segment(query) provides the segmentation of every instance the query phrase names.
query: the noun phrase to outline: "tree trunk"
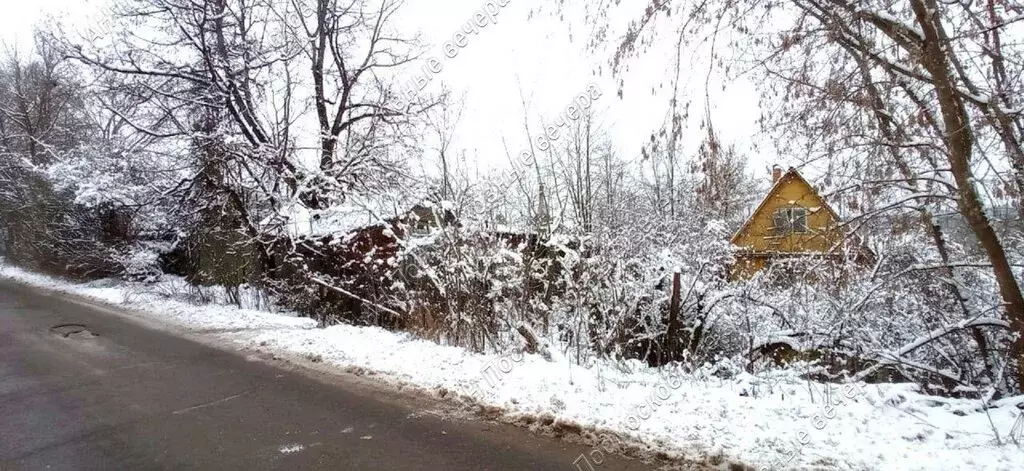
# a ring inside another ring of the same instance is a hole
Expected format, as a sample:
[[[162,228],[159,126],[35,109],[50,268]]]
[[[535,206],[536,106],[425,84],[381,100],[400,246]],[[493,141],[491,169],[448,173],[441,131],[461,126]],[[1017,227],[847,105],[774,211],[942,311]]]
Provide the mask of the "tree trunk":
[[[912,0],[914,12],[925,36],[921,54],[922,64],[930,74],[936,89],[946,134],[945,138],[952,175],[957,184],[959,211],[967,221],[991,262],[1006,314],[1017,337],[1013,343],[1010,355],[1017,360],[1017,385],[1024,391],[1024,299],[1001,242],[986,216],[980,197],[973,184],[970,163],[973,147],[973,137],[967,112],[950,74],[948,59],[943,48],[946,40],[939,16],[939,10],[935,0]]]
[[[888,109],[879,90],[872,79],[866,58],[853,48],[842,45],[857,63],[863,84],[871,102],[872,112],[878,124],[879,131],[887,143],[889,153],[897,170],[915,192],[920,190],[917,179],[898,150],[897,144],[905,142],[905,135],[892,121],[892,114]],[[944,266],[943,272],[949,281],[946,285],[950,293],[957,302],[965,318],[970,318],[971,314],[965,297],[957,283],[955,271],[951,265],[947,244],[941,228],[934,220],[932,213],[924,204],[917,208],[924,227],[929,231]],[[970,332],[977,345],[984,364],[985,372],[992,384],[998,384],[999,378],[996,370],[991,361],[989,348],[983,331],[977,327],[972,327]]]

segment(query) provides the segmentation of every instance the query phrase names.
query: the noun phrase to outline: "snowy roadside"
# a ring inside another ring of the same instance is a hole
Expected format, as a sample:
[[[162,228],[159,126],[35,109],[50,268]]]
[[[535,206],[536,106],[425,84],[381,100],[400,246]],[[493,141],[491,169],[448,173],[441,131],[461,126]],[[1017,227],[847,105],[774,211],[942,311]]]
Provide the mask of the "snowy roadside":
[[[548,362],[535,355],[511,356],[481,355],[377,328],[338,326],[318,330],[310,319],[213,304],[198,306],[159,295],[152,289],[114,281],[74,284],[0,264],[0,278],[122,306],[157,321],[194,333],[232,340],[240,348],[308,358],[331,367],[374,371],[378,379],[433,392],[439,396],[460,395],[502,412],[502,420],[613,433],[670,455],[719,465],[726,470],[731,459],[765,469],[788,469],[1015,470],[1024,468],[1024,447],[1013,442],[1022,440],[1023,413],[1011,405],[979,412],[979,401],[938,398],[917,394],[911,385],[861,385],[834,387],[825,403],[825,385],[804,382],[788,371],[773,377],[754,377],[723,364],[709,370],[670,375],[637,362],[623,364],[601,363],[584,368],[565,361]],[[612,435],[601,435],[590,454],[565,460],[567,469],[601,469],[601,455],[618,447]]]
[[[151,319],[193,332],[224,332],[238,330],[281,329],[314,329],[317,323],[310,319],[239,308],[230,305],[208,304],[200,306],[172,298],[170,294],[177,287],[149,285],[145,287],[129,283],[107,280],[78,284],[28,271],[0,262],[0,278],[10,279],[25,284],[58,292],[71,294],[103,303],[119,305],[146,315]],[[169,295],[159,295],[160,287]]]

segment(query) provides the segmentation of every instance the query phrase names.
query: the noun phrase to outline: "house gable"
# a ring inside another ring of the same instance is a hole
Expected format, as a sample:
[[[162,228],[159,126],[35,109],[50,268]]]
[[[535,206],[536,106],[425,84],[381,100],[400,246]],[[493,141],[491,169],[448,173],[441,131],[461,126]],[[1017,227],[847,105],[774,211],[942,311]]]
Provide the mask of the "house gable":
[[[839,227],[839,217],[835,212],[810,184],[794,169],[791,169],[779,178],[751,216],[730,240],[744,252],[756,254],[780,254],[791,255],[807,253],[831,253],[842,250],[843,234]],[[796,210],[805,217],[799,231],[778,231],[776,225],[776,212],[783,209]]]

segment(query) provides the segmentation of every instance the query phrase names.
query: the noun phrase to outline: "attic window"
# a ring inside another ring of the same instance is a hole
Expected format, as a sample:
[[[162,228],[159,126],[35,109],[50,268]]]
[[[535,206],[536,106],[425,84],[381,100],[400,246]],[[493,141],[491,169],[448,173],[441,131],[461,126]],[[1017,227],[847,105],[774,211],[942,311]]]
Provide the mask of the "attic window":
[[[796,233],[807,233],[807,210],[804,208],[791,207],[793,208],[781,208],[775,211],[773,218],[773,227],[775,235],[781,236]]]

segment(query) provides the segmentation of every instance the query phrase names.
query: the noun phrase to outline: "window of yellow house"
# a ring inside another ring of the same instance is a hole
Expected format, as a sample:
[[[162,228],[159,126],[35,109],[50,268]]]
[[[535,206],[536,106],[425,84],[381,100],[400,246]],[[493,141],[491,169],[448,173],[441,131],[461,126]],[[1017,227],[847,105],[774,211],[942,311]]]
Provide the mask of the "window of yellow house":
[[[807,210],[804,208],[791,207],[793,208],[781,208],[776,210],[773,216],[774,230],[775,235],[780,236],[789,235],[795,233],[807,233]]]

